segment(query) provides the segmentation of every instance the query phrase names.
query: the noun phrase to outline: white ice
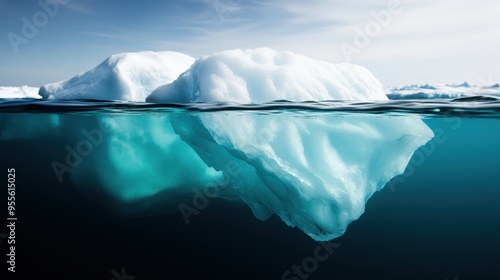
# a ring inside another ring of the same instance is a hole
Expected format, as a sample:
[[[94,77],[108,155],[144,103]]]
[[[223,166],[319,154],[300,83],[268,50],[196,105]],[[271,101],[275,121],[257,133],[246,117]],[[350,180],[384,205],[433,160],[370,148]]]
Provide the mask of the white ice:
[[[173,83],[159,87],[146,100],[150,102],[225,102],[248,103],[262,103],[277,100],[302,101],[335,100],[387,100],[382,84],[364,67],[348,63],[332,64],[289,52],[280,52],[266,48],[226,51],[198,59],[188,71],[183,74]]]
[[[0,98],[25,98],[40,99],[41,97],[38,93],[39,89],[40,88],[27,86],[26,85],[24,86],[16,87],[0,86]]]
[[[133,101],[139,102],[145,100],[146,96],[159,86],[172,82],[183,72],[191,66],[195,59],[185,54],[174,52],[148,52],[124,53],[112,55],[96,67],[89,71],[75,76],[72,78],[64,81],[48,84],[41,87],[39,93],[44,99],[92,99]]]

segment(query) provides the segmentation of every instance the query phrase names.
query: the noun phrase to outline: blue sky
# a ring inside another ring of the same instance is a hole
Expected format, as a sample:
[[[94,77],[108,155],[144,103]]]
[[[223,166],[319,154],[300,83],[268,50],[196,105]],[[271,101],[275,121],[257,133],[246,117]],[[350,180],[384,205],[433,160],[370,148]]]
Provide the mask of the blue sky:
[[[197,57],[228,49],[243,48],[269,47],[279,50],[288,50],[333,63],[350,61],[367,67],[387,86],[420,83],[457,83],[465,81],[484,84],[500,82],[500,16],[500,2],[492,0],[364,0],[182,0],[122,1],[100,0],[44,0],[36,1],[0,0],[0,85],[27,85],[36,86],[69,78],[92,68],[113,53],[148,50],[169,50],[182,52]],[[47,9],[43,7],[47,1],[52,4]]]

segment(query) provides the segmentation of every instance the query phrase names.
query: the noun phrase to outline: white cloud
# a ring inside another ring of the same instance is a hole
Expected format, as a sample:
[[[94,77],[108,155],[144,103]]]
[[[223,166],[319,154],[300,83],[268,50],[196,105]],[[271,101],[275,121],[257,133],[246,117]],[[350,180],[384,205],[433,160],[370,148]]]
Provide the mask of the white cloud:
[[[490,61],[499,59],[500,39],[498,26],[500,26],[500,3],[493,0],[461,0],[457,1],[401,0],[403,11],[398,14],[394,14],[390,23],[379,35],[371,39],[371,44],[360,50],[361,54],[353,56],[353,61],[363,65],[371,65],[376,69],[371,69],[388,84],[409,83],[416,77],[423,80],[449,82],[466,79],[476,79],[478,75],[489,76],[500,76],[499,67],[494,67]],[[368,3],[360,0],[338,0],[334,1],[322,0],[305,1],[295,0],[274,0],[265,2],[261,1],[253,1],[254,5],[242,7],[241,13],[254,13],[258,16],[255,22],[215,29],[207,29],[205,35],[195,39],[191,42],[207,53],[213,50],[241,47],[267,46],[279,49],[287,49],[332,62],[344,61],[345,58],[340,51],[339,46],[342,42],[353,43],[356,27],[362,28],[369,22],[374,20],[372,13],[386,8],[390,0],[375,0]],[[409,71],[401,74],[399,65]],[[447,67],[461,67],[465,69],[450,69],[446,71]],[[207,44],[202,42],[218,42],[215,44]]]
[[[391,0],[194,0],[177,5],[170,4],[158,8],[158,15],[137,15],[137,20],[131,18],[131,24],[124,26],[122,22],[100,20],[102,27],[97,31],[95,25],[83,25],[76,33],[85,35],[82,46],[92,45],[98,48],[90,53],[86,48],[82,53],[88,58],[104,58],[111,53],[141,50],[175,50],[195,56],[206,55],[221,50],[239,48],[269,47],[281,50],[288,50],[333,63],[341,62],[346,60],[339,47],[341,43],[353,43],[356,27],[361,28],[374,19],[372,13],[385,9]],[[473,81],[483,77],[500,78],[500,69],[495,62],[500,60],[500,16],[500,2],[492,0],[401,0],[404,10],[393,16],[391,22],[367,46],[360,49],[360,53],[352,56],[352,61],[368,67],[387,86],[399,84]],[[99,2],[76,1],[70,1],[68,8],[79,13],[99,13]],[[222,10],[214,10],[214,1],[224,5]],[[0,0],[0,5],[10,3]]]
[[[72,11],[83,14],[90,14],[94,11],[87,5],[82,4],[82,2],[71,1],[66,4],[65,3],[65,8],[66,8]]]

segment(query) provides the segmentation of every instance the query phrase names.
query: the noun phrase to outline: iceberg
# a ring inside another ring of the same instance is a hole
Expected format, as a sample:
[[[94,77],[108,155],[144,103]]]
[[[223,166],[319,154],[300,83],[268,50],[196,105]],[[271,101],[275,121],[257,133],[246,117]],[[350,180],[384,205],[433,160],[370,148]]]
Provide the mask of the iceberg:
[[[415,150],[433,137],[433,133],[420,119],[413,117],[366,119],[362,117],[339,118],[335,123],[327,116],[316,116],[312,118],[300,118],[285,115],[263,116],[228,112],[224,114],[175,115],[170,118],[176,133],[195,150],[209,167],[219,170],[229,161],[237,161],[242,170],[238,175],[232,175],[232,189],[250,207],[257,218],[264,220],[275,214],[290,226],[296,226],[316,240],[330,240],[343,234],[350,223],[359,218],[368,199],[391,179],[403,172]],[[152,102],[216,102],[261,103],[282,99],[293,101],[350,100],[387,100],[380,82],[364,67],[344,63],[336,65],[318,61],[288,52],[279,52],[269,49],[227,51],[197,60],[189,70],[181,75],[175,82],[158,88],[146,100]]]
[[[185,54],[174,52],[148,52],[124,53],[112,55],[96,67],[89,71],[75,76],[71,79],[42,86],[39,91],[39,95],[46,99],[94,99],[115,100],[143,102],[150,93],[159,86],[169,83],[175,80],[179,75],[190,67],[195,59]]]
[[[350,223],[360,217],[367,201],[375,192],[381,190],[387,182],[404,171],[414,151],[433,137],[433,132],[417,117],[388,117],[368,118],[360,116],[349,116],[334,118],[327,114],[312,117],[289,115],[272,115],[242,114],[238,112],[226,112],[217,114],[203,115],[177,115],[171,117],[172,124],[176,132],[196,151],[209,167],[220,170],[230,161],[236,162],[243,171],[231,175],[232,189],[251,208],[258,219],[264,220],[275,214],[290,226],[296,226],[316,240],[321,241],[330,240],[342,235]]]
[[[226,111],[204,112],[178,111],[125,116],[103,113],[83,117],[64,113],[50,120],[54,128],[64,134],[67,154],[65,162],[53,162],[52,167],[60,180],[69,174],[72,181],[83,190],[98,186],[123,203],[148,206],[159,199],[167,205],[180,203],[177,198],[212,188],[216,182],[223,181],[224,188],[217,190],[220,198],[240,201],[248,205],[258,219],[264,220],[275,214],[291,227],[297,227],[317,241],[325,241],[341,236],[349,224],[361,216],[369,198],[390,180],[404,171],[413,153],[433,137],[433,132],[416,116],[386,116],[368,117],[356,114],[337,116],[325,113],[311,114],[284,112],[266,114],[250,111]],[[42,86],[39,94],[48,99],[89,98],[154,102],[158,103],[223,102],[243,104],[259,104],[279,100],[296,101],[350,100],[359,101],[388,100],[382,85],[366,68],[348,63],[332,64],[289,52],[262,48],[250,50],[230,50],[193,60],[185,55],[167,52],[157,53],[152,52],[114,55],[92,70],[66,81]],[[8,139],[25,135],[18,132],[4,135]],[[238,172],[231,172],[227,165],[237,166]],[[25,120],[27,127],[31,127],[35,119]]]

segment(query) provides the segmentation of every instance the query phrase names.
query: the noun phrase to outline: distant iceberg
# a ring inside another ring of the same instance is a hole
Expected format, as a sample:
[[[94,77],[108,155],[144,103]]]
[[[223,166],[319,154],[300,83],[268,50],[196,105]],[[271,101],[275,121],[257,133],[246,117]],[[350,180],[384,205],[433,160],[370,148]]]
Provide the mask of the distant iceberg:
[[[430,85],[427,84],[423,85],[413,85],[390,88],[387,94],[388,98],[392,100],[409,99],[452,99],[465,97],[482,96],[500,97],[500,89],[498,84],[487,86],[471,85],[466,82],[460,84]]]
[[[172,82],[183,72],[191,66],[195,59],[185,54],[174,52],[149,52],[125,53],[112,55],[96,67],[89,71],[78,75],[68,80],[49,84],[42,86],[39,91],[40,96],[46,99],[92,99],[115,100],[143,102],[148,95],[159,86]]]
[[[0,99],[5,98],[3,99],[12,98],[27,98],[38,99],[43,98],[39,95],[38,94],[39,89],[40,88],[27,86],[13,87],[0,86]]]

